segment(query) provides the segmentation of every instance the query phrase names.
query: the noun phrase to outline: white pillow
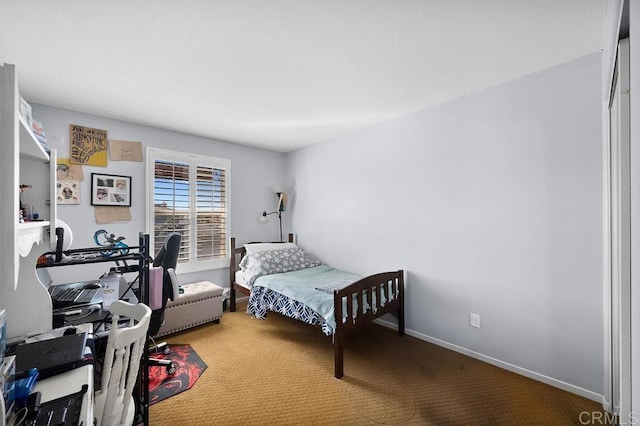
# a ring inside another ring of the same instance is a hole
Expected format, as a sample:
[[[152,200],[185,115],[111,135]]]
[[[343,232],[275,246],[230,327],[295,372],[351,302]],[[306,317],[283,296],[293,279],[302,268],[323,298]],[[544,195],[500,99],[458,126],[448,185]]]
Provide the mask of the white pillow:
[[[269,250],[275,250],[282,249],[293,248],[297,247],[295,243],[285,242],[287,243],[249,243],[244,245],[247,254],[251,254]]]

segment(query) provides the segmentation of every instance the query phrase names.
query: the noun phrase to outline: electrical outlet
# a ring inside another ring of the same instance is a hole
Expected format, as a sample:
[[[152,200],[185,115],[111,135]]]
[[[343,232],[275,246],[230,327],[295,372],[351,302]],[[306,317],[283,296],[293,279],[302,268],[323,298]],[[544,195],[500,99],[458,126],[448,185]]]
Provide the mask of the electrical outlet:
[[[472,313],[470,313],[470,325],[471,327],[480,328],[480,315]]]

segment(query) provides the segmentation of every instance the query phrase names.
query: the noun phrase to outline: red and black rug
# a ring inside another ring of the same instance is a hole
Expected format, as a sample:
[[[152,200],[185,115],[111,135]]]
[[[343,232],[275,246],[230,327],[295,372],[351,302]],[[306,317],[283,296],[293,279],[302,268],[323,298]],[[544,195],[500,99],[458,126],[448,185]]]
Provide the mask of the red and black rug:
[[[168,355],[160,354],[149,354],[154,358],[170,358],[173,362],[177,370],[172,376],[168,374],[166,367],[160,366],[153,366],[149,367],[149,401],[150,405],[154,404],[181,392],[190,389],[196,382],[202,373],[206,370],[207,366],[190,345],[186,344],[170,344],[171,351]]]

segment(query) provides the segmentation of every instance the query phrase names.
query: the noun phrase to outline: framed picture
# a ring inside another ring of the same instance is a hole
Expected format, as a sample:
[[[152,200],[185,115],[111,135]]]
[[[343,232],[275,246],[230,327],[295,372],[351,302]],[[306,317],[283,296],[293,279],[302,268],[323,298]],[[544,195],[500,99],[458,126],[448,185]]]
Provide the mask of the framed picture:
[[[91,205],[98,206],[118,206],[131,207],[131,177],[96,173],[91,173]]]

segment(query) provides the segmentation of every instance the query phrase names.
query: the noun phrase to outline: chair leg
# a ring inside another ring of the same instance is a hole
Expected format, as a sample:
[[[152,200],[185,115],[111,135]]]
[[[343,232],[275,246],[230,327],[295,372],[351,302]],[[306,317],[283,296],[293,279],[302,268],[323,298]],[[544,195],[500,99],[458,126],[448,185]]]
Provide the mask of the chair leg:
[[[161,359],[150,357],[148,360],[148,366],[156,366],[165,367],[169,375],[174,374],[177,370],[177,368],[171,359]],[[156,353],[154,354],[162,353],[166,355],[171,354],[171,349],[167,342],[160,342],[149,345],[148,349],[150,353]]]
[[[165,354],[166,355],[170,353],[171,351],[170,347],[168,346],[167,342],[159,342],[161,343],[154,344],[150,346],[149,347],[149,352],[153,352],[157,353],[161,352]]]
[[[154,366],[165,367],[169,375],[170,375],[174,374],[177,370],[177,368],[171,359],[161,359],[149,358],[148,363],[148,367]]]

